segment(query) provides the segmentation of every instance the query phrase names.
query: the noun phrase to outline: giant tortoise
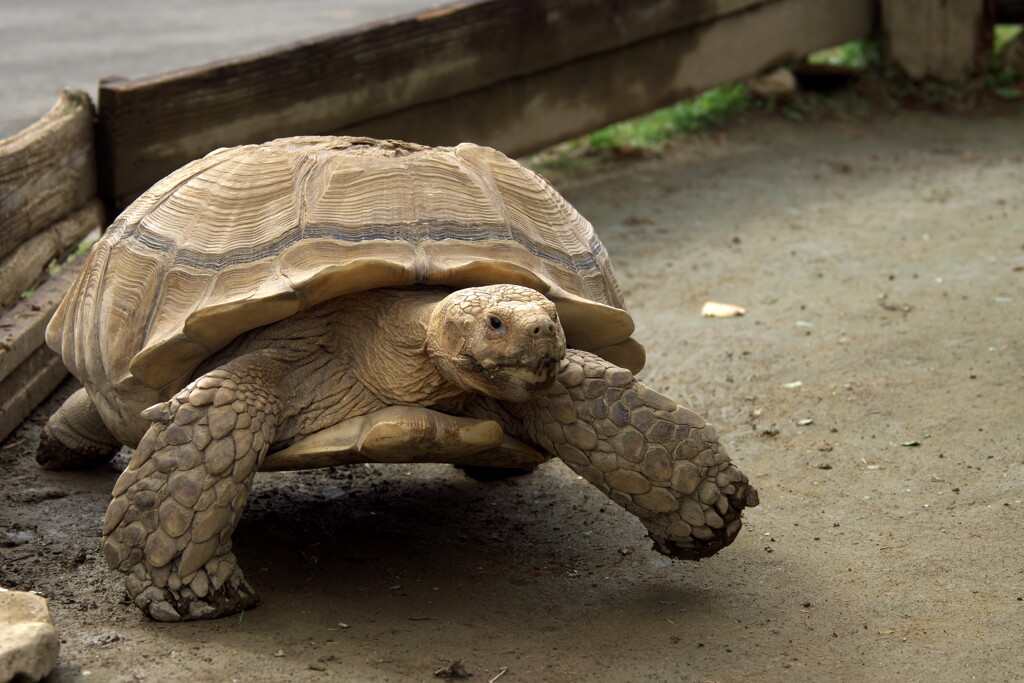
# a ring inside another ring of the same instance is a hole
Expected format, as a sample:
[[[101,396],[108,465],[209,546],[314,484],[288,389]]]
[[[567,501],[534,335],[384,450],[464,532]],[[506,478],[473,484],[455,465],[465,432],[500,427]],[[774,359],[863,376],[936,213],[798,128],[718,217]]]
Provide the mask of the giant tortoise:
[[[658,552],[692,560],[713,554],[735,539],[743,507],[757,505],[757,493],[720,447],[715,429],[699,416],[634,379],[646,360],[604,248],[591,226],[543,178],[495,150],[471,144],[437,148],[364,138],[302,137],[218,150],[164,178],[127,208],[99,240],[47,329],[47,341],[84,385],[53,415],[43,433],[37,459],[50,468],[84,467],[107,461],[124,444],[136,450],[116,484],[104,522],[102,546],[108,565],[126,574],[127,591],[140,609],[157,620],[212,618],[254,606],[257,596],[237,565],[230,543],[256,471],[369,462],[430,461],[525,471],[555,456],[644,523]]]

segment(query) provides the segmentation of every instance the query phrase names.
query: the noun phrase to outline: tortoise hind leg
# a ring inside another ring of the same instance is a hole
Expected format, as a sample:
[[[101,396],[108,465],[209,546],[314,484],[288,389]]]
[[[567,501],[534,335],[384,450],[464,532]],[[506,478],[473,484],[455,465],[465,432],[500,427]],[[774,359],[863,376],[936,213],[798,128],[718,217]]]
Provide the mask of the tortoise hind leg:
[[[48,469],[83,469],[97,466],[110,460],[121,449],[121,443],[110,433],[85,389],[81,388],[71,395],[51,417],[42,431],[36,457],[37,462]]]
[[[286,371],[282,363],[259,356],[243,356],[197,379],[167,402],[147,409],[142,415],[154,422],[138,446],[128,466],[116,483],[104,522],[102,546],[108,566],[127,574],[125,586],[136,606],[156,621],[175,621],[217,617],[252,607],[259,601],[255,591],[245,579],[231,550],[231,537],[244,509],[254,474],[273,441],[281,405],[273,391]]]

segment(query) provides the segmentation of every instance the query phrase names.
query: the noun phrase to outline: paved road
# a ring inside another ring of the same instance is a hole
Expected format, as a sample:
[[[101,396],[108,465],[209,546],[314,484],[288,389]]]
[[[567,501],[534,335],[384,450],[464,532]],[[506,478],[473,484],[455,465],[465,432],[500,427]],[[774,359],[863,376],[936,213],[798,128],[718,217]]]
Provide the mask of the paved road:
[[[146,76],[237,56],[380,19],[446,3],[440,0],[139,0],[0,0],[0,138],[14,134],[42,116],[52,105],[62,87],[81,88],[95,97],[98,79],[112,75],[131,77]]]

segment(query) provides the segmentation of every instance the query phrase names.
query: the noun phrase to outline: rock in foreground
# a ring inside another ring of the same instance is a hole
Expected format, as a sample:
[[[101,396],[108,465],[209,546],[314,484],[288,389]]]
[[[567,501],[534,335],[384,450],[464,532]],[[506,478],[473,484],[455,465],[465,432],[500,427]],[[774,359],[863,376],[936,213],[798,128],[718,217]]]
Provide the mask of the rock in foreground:
[[[9,681],[20,675],[22,680],[38,681],[49,673],[56,663],[59,647],[59,641],[55,627],[49,612],[46,599],[33,593],[7,590],[0,588],[0,681]]]

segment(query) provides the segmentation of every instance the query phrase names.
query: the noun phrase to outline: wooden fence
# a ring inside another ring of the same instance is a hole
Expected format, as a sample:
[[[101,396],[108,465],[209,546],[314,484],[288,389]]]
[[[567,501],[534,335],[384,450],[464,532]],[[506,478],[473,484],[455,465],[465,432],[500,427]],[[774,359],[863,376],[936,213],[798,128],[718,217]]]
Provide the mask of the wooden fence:
[[[871,0],[567,0],[492,0],[460,5],[332,35],[260,54],[148,79],[103,81],[100,88],[100,125],[109,163],[104,167],[103,190],[121,206],[169,172],[215,148],[261,141],[299,133],[354,134],[411,139],[430,145],[470,140],[498,148],[510,155],[522,154],[673,102],[719,84],[742,78],[824,47],[867,36],[874,26],[875,3]]]
[[[358,134],[446,144],[469,140],[520,155],[682,99],[717,85],[743,79],[820,49],[871,35],[883,17],[892,54],[908,65],[918,58],[924,75],[961,76],[977,58],[991,10],[1021,12],[1020,0],[875,0],[475,0],[305,41],[270,51],[149,78],[104,80],[100,83],[98,120],[85,93],[64,93],[51,112],[30,128],[0,143],[0,226],[0,355],[0,441],[65,375],[64,367],[42,344],[44,328],[76,268],[72,264],[26,299],[17,299],[37,282],[48,264],[164,175],[215,148],[301,134]]]
[[[76,272],[74,265],[64,268],[60,275],[42,285],[32,296],[22,300],[22,293],[35,287],[44,277],[49,262],[67,255],[90,232],[105,224],[103,204],[97,197],[97,174],[93,107],[86,93],[65,91],[48,114],[18,135],[0,141],[0,227],[0,311],[5,311],[0,319],[0,441],[8,435],[24,418],[67,375],[62,363],[43,343],[44,328]]]

